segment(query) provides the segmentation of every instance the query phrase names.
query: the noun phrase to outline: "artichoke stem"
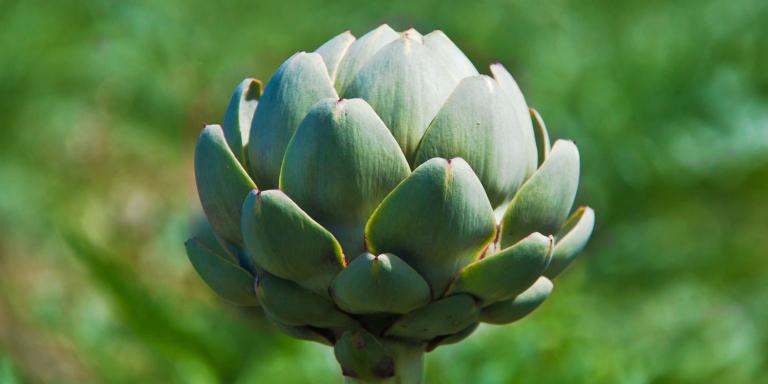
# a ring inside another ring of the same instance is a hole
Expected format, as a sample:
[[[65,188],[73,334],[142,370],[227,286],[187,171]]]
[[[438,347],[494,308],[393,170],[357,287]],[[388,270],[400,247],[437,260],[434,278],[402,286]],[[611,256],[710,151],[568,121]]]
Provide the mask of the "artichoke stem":
[[[424,345],[398,342],[388,342],[384,341],[385,345],[394,362],[395,368],[394,376],[386,379],[373,379],[375,380],[357,378],[344,376],[344,384],[418,384],[423,383],[424,373],[424,360],[425,350]]]

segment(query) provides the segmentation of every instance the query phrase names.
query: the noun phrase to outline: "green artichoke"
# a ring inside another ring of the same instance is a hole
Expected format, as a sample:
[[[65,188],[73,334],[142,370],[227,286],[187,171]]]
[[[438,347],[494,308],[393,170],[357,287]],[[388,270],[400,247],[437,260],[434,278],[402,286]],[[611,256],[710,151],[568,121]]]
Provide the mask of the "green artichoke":
[[[554,279],[586,245],[594,226],[595,214],[588,206],[577,209],[569,218],[579,179],[579,154],[573,142],[560,140],[551,145],[545,125],[536,111],[528,108],[517,83],[501,64],[490,65],[491,76],[481,74],[441,30],[424,35],[412,29],[399,33],[384,24],[358,39],[346,31],[310,53],[300,52],[286,60],[263,89],[259,81],[247,78],[235,90],[222,125],[205,126],[195,149],[195,173],[200,200],[211,228],[186,243],[189,259],[205,281],[222,297],[239,305],[261,305],[270,320],[289,335],[332,345],[348,381],[419,382],[424,351],[465,338],[482,322],[506,325],[532,312],[551,293]]]

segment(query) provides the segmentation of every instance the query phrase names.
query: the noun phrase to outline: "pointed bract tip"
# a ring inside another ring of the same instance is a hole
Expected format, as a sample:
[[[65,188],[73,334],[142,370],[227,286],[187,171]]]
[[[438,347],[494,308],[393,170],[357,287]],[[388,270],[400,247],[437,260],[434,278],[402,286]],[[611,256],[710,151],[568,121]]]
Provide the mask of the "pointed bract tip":
[[[247,90],[244,96],[244,100],[258,100],[263,92],[263,85],[261,81],[257,79],[253,78],[249,78],[243,81],[247,81]]]
[[[414,41],[421,43],[423,43],[423,37],[420,32],[413,28],[409,28],[401,33],[401,39],[402,39],[407,42]]]
[[[505,74],[511,75],[504,65],[498,60],[497,60],[490,64],[489,67],[490,71],[494,79],[499,80],[499,75],[503,76]]]
[[[461,157],[458,156],[446,159],[447,162],[449,166],[457,165],[461,166],[463,165],[467,165],[466,160]]]
[[[223,130],[219,124],[204,124],[201,134],[201,136],[206,135],[216,135],[220,134],[223,135]]]
[[[576,147],[575,141],[574,141],[570,139],[557,139],[553,144],[552,146],[553,150],[555,146],[558,146],[563,145]]]

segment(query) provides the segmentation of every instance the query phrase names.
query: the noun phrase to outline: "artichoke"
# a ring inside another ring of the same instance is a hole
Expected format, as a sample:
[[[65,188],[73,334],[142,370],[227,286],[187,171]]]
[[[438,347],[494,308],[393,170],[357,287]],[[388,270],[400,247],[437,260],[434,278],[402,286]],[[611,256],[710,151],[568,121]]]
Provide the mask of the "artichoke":
[[[455,343],[471,334],[481,322],[504,325],[522,318],[539,306],[553,289],[552,281],[586,245],[594,226],[595,214],[589,207],[578,208],[569,218],[579,179],[579,154],[573,142],[560,140],[551,145],[545,125],[536,110],[529,109],[516,82],[501,64],[490,65],[490,75],[482,75],[441,30],[422,35],[412,28],[400,34],[385,24],[357,39],[345,31],[311,53],[297,52],[282,64],[264,88],[258,80],[246,79],[235,89],[222,125],[206,125],[195,148],[195,170],[198,193],[210,227],[186,243],[188,256],[201,277],[223,298],[240,305],[260,305],[275,326],[292,336],[331,345],[348,381],[420,382],[423,353],[444,344]]]

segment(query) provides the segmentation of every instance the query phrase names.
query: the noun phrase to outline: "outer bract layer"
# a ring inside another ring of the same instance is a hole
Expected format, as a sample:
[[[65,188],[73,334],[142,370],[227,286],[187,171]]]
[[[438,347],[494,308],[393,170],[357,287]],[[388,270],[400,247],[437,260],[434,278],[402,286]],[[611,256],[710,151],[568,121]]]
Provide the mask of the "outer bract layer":
[[[594,210],[581,206],[569,218],[579,181],[579,153],[573,141],[559,140],[552,144],[540,113],[529,108],[518,84],[501,64],[491,64],[488,75],[482,75],[459,49],[441,30],[424,35],[413,29],[400,33],[385,24],[358,38],[345,31],[312,52],[298,52],[283,63],[265,86],[258,80],[244,79],[235,89],[221,126],[209,125],[202,132],[195,151],[195,172],[200,200],[209,224],[186,244],[189,258],[201,277],[223,298],[238,305],[261,305],[270,320],[291,336],[333,345],[344,373],[357,381],[391,379],[400,383],[422,371],[413,362],[425,351],[466,338],[482,323],[503,324],[519,320],[540,305],[553,289],[553,281],[587,244],[595,223]]]

